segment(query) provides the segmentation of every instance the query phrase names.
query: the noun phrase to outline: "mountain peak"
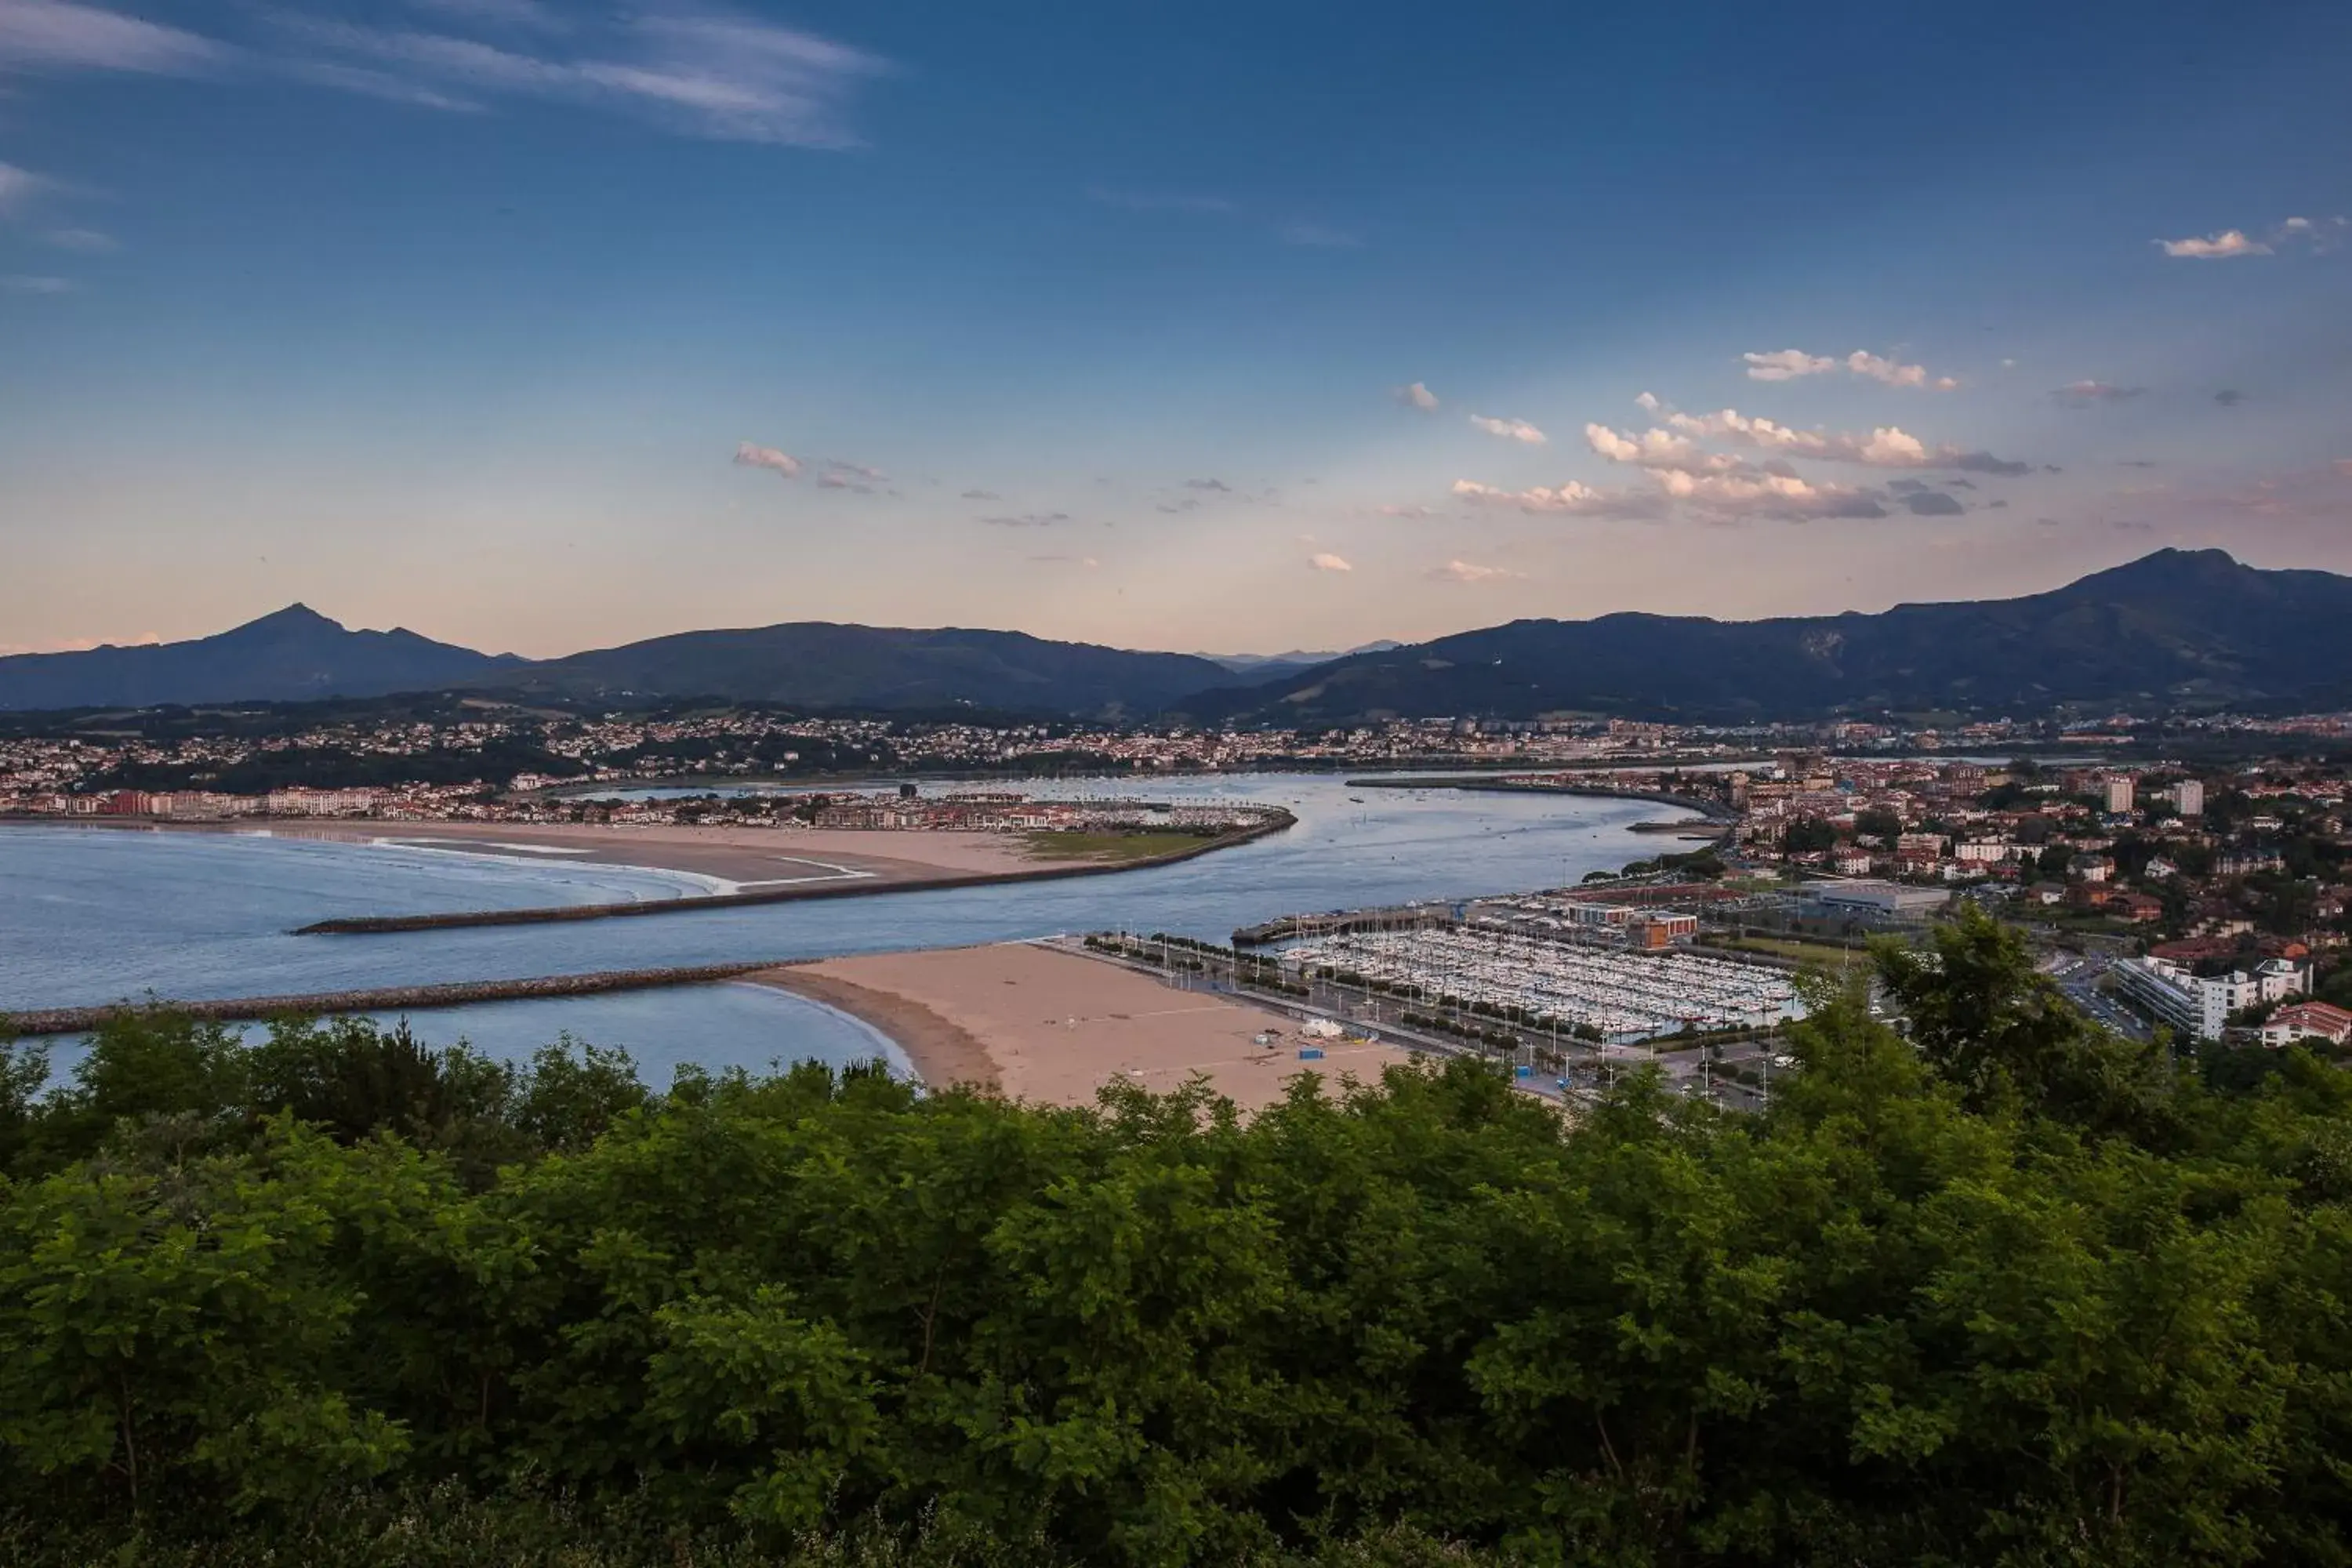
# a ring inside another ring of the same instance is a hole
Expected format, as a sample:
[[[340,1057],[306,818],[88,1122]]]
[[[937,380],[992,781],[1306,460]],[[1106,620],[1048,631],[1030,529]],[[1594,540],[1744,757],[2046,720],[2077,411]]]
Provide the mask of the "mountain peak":
[[[236,628],[236,632],[272,631],[330,630],[341,632],[346,629],[339,623],[298,601]]]
[[[2248,575],[2253,571],[2220,548],[2187,549],[2168,546],[2125,563],[2081,578],[2059,592],[2072,594],[2095,587],[2101,590],[2190,587],[2219,584]]]

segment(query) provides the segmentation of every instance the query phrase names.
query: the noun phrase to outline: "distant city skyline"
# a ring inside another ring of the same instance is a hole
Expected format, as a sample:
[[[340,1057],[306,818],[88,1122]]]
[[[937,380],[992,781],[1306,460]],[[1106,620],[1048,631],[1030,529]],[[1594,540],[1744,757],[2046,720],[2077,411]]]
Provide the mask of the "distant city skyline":
[[[2352,571],[2351,12],[2337,5],[1990,6],[1928,15],[1842,4],[1783,15],[1706,4],[1674,16],[1213,6],[1028,17],[942,6],[570,5],[552,0],[341,0],[296,11],[210,0],[0,0],[0,653],[204,636],[299,600],[339,620],[540,658],[697,627],[813,620],[992,626],[1130,647],[1265,654],[1626,609],[1747,618],[2036,592],[2166,545],[2220,546],[2254,565]]]

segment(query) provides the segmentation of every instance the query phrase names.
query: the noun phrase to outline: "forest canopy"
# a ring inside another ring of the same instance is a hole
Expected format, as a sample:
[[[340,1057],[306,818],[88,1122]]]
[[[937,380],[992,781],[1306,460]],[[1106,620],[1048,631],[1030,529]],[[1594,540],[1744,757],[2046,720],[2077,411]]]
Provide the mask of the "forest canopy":
[[[14,1049],[0,1093],[0,1556],[33,1562],[559,1562],[2345,1563],[2352,1506],[2352,1078],[2296,1051],[2210,1063],[2105,1036],[2068,1010],[2000,929],[1970,917],[1923,955],[1880,954],[1890,1023],[1849,991],[1797,1028],[1768,1112],[1726,1114],[1636,1078],[1572,1121],[1468,1060],[1400,1071],[1332,1097],[1305,1080],[1247,1121],[1199,1089],[1056,1111],[806,1066],[641,1085],[625,1056],[561,1045],[518,1068],[359,1023],[280,1025],[257,1043],[161,1013],[116,1023],[54,1093],[37,1052]]]

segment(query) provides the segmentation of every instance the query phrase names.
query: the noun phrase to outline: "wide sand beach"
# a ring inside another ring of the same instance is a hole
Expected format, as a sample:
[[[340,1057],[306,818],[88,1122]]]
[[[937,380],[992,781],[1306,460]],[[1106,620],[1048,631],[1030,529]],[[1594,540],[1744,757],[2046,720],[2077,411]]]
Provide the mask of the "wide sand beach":
[[[1136,971],[1039,943],[1011,944],[869,955],[791,965],[745,977],[809,996],[865,1019],[898,1041],[928,1084],[976,1086],[1036,1105],[1087,1106],[1111,1082],[1136,1083],[1158,1092],[1177,1088],[1196,1072],[1246,1111],[1276,1101],[1297,1073],[1374,1081],[1384,1067],[1412,1060],[1412,1052],[1388,1045],[1327,1042],[1321,1060],[1299,1060],[1295,1018],[1228,997],[1176,990]],[[1274,1032],[1272,1045],[1257,1045],[1256,1036]]]

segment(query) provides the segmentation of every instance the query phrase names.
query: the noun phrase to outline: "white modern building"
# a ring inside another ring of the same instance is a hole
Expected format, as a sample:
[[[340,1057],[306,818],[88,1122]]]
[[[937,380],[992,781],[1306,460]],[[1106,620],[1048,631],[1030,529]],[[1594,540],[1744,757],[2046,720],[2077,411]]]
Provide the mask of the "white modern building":
[[[2195,780],[2183,780],[2174,785],[2171,791],[2172,802],[2178,814],[2185,817],[2201,816],[2204,804],[2204,789],[2201,782]]]
[[[2308,984],[2307,970],[2284,959],[2266,960],[2252,972],[2237,971],[2222,976],[2197,976],[2183,965],[2155,957],[2140,957],[2116,964],[2111,970],[2122,993],[2160,1021],[2183,1033],[2205,1040],[2220,1040],[2229,1016],[2245,1008],[2305,992]]]
[[[2122,815],[2133,812],[2135,805],[2135,780],[2129,775],[2109,776],[2105,782],[2105,811],[2110,815]]]

